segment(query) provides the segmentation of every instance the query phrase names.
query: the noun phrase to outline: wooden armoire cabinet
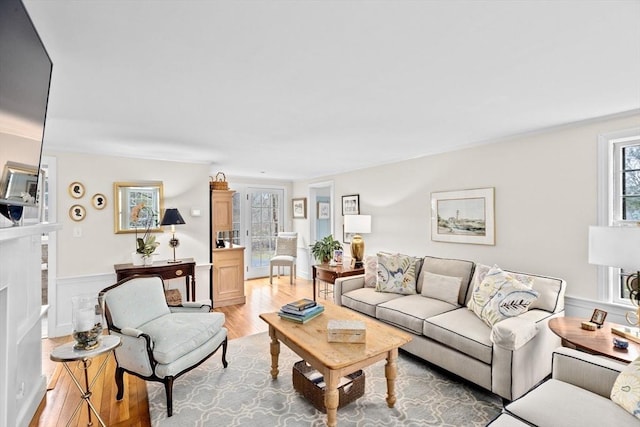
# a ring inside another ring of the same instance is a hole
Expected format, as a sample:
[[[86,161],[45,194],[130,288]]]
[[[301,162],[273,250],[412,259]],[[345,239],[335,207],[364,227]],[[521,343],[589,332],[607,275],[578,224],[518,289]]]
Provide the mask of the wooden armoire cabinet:
[[[244,289],[244,247],[237,245],[233,245],[230,237],[233,230],[233,197],[234,191],[228,190],[211,190],[210,194],[211,234],[210,244],[211,248],[211,260],[212,264],[210,296],[215,307],[239,304],[244,304],[246,300]],[[216,241],[223,236],[227,236],[228,240],[224,248],[216,248]]]

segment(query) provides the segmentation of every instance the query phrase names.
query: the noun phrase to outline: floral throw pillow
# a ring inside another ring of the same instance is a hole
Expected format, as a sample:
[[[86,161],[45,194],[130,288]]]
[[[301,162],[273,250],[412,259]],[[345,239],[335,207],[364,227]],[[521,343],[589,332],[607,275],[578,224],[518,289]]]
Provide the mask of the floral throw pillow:
[[[611,391],[611,400],[623,408],[640,420],[640,357],[630,363],[618,376]]]
[[[471,298],[467,306],[472,311],[489,326],[507,318],[517,316],[527,311],[532,303],[538,298],[539,293],[532,289],[533,278],[521,275],[517,278],[513,275],[502,270],[497,265],[488,270],[481,282],[474,287]]]
[[[365,280],[364,286],[370,288],[375,288],[377,283],[377,276],[378,260],[377,256],[366,256],[364,260],[364,271],[365,269],[364,278],[364,282]]]
[[[401,294],[416,294],[416,283],[415,258],[410,256],[398,254],[388,254],[378,253],[377,260],[378,267],[377,270],[377,281],[375,290],[379,292],[385,292]]]

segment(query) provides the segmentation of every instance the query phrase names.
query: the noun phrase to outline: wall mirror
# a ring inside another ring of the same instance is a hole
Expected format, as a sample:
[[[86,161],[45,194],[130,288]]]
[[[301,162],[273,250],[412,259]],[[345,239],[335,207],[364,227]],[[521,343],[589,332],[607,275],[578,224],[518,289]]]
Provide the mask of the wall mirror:
[[[160,223],[164,205],[163,200],[163,185],[161,181],[136,181],[132,182],[114,182],[114,217],[115,233],[128,233],[143,232],[148,228],[150,231],[161,232]]]

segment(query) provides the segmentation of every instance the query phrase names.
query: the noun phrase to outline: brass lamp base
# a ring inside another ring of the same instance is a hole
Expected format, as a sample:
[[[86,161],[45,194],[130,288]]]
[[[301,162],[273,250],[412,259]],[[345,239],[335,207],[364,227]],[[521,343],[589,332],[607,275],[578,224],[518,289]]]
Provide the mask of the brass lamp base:
[[[352,237],[351,246],[351,255],[354,261],[353,267],[357,268],[361,268],[363,265],[363,261],[365,244],[363,239],[361,235],[357,234]]]
[[[179,240],[175,237],[174,233],[172,237],[169,242],[169,246],[173,249],[173,260],[169,260],[166,262],[171,263],[179,263],[182,261],[180,260],[176,260],[175,252],[175,248],[180,245],[179,244]]]

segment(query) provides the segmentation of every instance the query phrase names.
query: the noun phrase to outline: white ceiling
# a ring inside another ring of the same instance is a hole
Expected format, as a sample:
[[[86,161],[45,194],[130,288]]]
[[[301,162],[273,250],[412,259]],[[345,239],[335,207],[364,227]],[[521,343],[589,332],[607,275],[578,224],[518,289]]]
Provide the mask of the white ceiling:
[[[24,0],[54,64],[45,141],[46,149],[212,163],[212,171],[223,170],[229,175],[293,180],[311,178],[467,146],[548,127],[640,108],[640,0],[566,1],[188,1],[129,1]]]

